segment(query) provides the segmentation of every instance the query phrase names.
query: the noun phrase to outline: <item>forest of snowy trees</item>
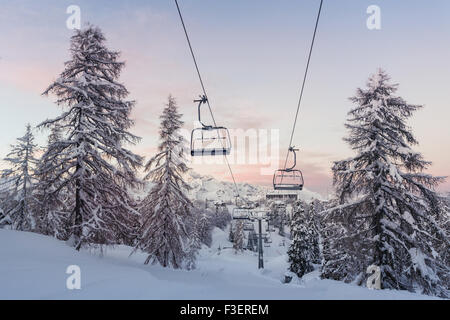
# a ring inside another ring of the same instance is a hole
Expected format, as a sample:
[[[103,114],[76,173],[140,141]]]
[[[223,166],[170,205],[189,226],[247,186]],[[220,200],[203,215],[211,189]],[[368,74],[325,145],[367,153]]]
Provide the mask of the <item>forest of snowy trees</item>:
[[[71,60],[66,62],[64,71],[43,93],[57,97],[56,104],[64,108],[62,114],[54,119],[45,120],[36,128],[50,130],[47,144],[41,151],[34,142],[33,129],[27,124],[25,135],[18,139],[5,160],[9,168],[2,171],[1,205],[0,226],[23,231],[30,231],[52,236],[66,241],[75,248],[120,244],[130,245],[149,254],[145,263],[157,262],[164,266],[194,268],[196,255],[202,243],[211,245],[211,231],[216,220],[213,214],[194,207],[185,195],[188,187],[181,176],[188,170],[184,158],[183,142],[178,131],[183,124],[174,98],[170,97],[161,117],[161,142],[158,154],[148,161],[144,168],[147,174],[142,180],[136,174],[142,166],[144,159],[125,147],[136,143],[141,139],[128,131],[133,125],[130,115],[135,102],[126,100],[129,91],[118,80],[124,65],[119,59],[121,54],[105,47],[105,37],[99,28],[91,26],[83,30],[75,32],[70,45]],[[146,180],[150,180],[155,186],[143,201],[136,201],[132,192],[143,186]]]
[[[75,249],[124,244],[146,253],[145,263],[159,264],[164,267],[194,269],[201,246],[212,246],[212,228],[229,229],[229,237],[236,255],[254,244],[244,242],[243,221],[230,224],[231,216],[225,205],[212,210],[188,198],[189,187],[184,178],[188,170],[184,140],[180,133],[183,123],[175,98],[169,96],[160,116],[159,143],[157,152],[148,161],[127,149],[141,140],[130,132],[134,124],[130,116],[136,102],[127,100],[129,92],[119,79],[124,63],[120,59],[120,53],[106,48],[105,37],[99,28],[90,26],[74,32],[70,45],[70,59],[59,76],[44,92],[45,96],[56,97],[56,104],[64,110],[57,118],[45,120],[35,128],[26,125],[24,136],[17,139],[4,161],[7,167],[1,173],[0,198],[0,228],[40,233],[65,241]],[[395,94],[397,89],[385,71],[379,70],[367,81],[367,88],[357,90],[346,124],[348,135],[345,139],[355,156],[334,163],[332,168],[336,197],[327,201],[297,202],[293,204],[291,217],[286,214],[286,208],[271,208],[273,224],[279,229],[279,235],[290,239],[290,246],[286,247],[290,272],[300,278],[318,267],[322,278],[338,280],[364,286],[369,276],[366,269],[373,264],[381,269],[381,289],[405,290],[449,298],[450,269],[449,232],[450,198],[436,193],[436,187],[445,179],[425,173],[431,163],[413,148],[418,143],[407,124],[408,119],[422,106],[410,104]],[[45,130],[49,133],[46,145],[40,149],[34,141],[33,130]],[[133,193],[148,183],[153,187],[143,199],[137,199]],[[138,177],[141,169],[145,177]]]

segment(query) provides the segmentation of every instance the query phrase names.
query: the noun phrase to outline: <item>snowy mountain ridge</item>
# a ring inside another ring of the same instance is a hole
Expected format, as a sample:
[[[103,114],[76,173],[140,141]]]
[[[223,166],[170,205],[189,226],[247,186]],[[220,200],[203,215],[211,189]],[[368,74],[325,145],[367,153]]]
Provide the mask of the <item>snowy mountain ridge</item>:
[[[222,181],[208,175],[202,175],[192,170],[190,170],[185,177],[185,181],[192,188],[188,192],[188,197],[193,201],[203,201],[207,200],[214,201],[222,201],[226,203],[234,203],[236,192],[234,182]],[[238,182],[237,185],[239,191],[240,197],[255,202],[265,199],[267,193],[273,192],[272,187]],[[319,194],[304,188],[302,191],[298,192],[299,198],[304,201],[309,202],[314,199],[318,199],[323,200],[323,197]],[[136,196],[141,200],[150,191],[153,184],[151,182],[147,182],[144,189],[135,192]]]
[[[192,171],[190,171],[187,176],[186,181],[192,188],[189,192],[189,197],[193,200],[198,200],[205,201],[206,199],[227,202],[234,202],[236,193],[234,183],[226,181],[221,181],[211,176],[204,176]],[[272,187],[251,184],[249,183],[237,183],[237,189],[238,187],[240,197],[252,201],[257,201],[265,199],[267,193],[273,192]],[[305,189],[299,193],[299,199],[309,202],[314,199],[322,199],[320,194]]]

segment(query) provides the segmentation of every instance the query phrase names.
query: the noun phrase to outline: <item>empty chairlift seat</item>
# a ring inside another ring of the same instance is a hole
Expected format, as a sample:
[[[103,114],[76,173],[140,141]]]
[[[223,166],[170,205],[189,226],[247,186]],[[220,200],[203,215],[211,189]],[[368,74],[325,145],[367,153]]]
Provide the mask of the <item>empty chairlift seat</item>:
[[[280,169],[275,172],[273,180],[273,185],[275,190],[302,190],[304,183],[302,172],[299,170],[293,170],[289,169],[283,170]]]
[[[244,230],[247,231],[254,231],[255,227],[254,229],[254,224],[251,222],[246,222],[244,225]]]
[[[223,127],[203,126],[203,127],[194,129],[191,134],[191,156],[221,156],[230,154],[231,146],[231,141],[229,132],[227,128]]]
[[[202,104],[206,104],[208,101],[206,96],[201,96],[201,100],[194,100],[194,102],[198,102],[198,120],[201,124],[201,128],[195,128],[191,134],[191,156],[220,156],[229,155],[231,150],[231,140],[229,130],[222,126],[205,125],[201,120],[201,108]]]
[[[250,220],[251,218],[251,210],[248,208],[240,208],[236,207],[235,209],[234,207],[232,214],[232,218],[236,220],[242,219],[243,220]]]
[[[296,151],[299,150],[292,147],[290,147],[288,152],[292,152],[294,156],[294,162],[291,168],[280,169],[275,172],[273,178],[273,188],[276,190],[290,190],[292,191],[299,190],[299,191],[303,189],[304,182],[302,172],[299,170],[295,169],[296,165]]]

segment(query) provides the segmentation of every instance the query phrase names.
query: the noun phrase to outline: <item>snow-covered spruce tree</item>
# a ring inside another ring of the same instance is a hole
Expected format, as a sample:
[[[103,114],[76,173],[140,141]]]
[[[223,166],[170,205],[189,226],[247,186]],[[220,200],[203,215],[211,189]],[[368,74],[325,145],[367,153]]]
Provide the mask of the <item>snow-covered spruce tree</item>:
[[[319,200],[315,199],[310,203],[308,207],[307,218],[307,227],[310,231],[312,235],[313,244],[312,249],[312,262],[315,264],[320,264],[322,261],[320,246],[321,246],[320,231],[320,219],[319,215],[322,210],[323,212],[323,205]]]
[[[439,217],[438,222],[441,229],[445,231],[447,235],[450,235],[450,195],[444,195],[441,201],[443,210],[442,209],[443,214]],[[448,244],[449,243],[443,242],[438,246],[439,253],[446,266],[450,266],[450,252]],[[450,272],[446,273],[443,278],[444,279],[440,279],[445,283],[450,283]]]
[[[34,185],[33,177],[35,166],[37,161],[34,156],[37,146],[34,142],[34,138],[30,123],[26,127],[26,132],[24,136],[17,139],[17,143],[11,146],[12,150],[4,160],[8,167],[1,172],[2,183],[5,187],[6,191],[6,195],[2,205],[4,213],[0,221],[0,225],[8,223],[14,230],[29,231],[34,231],[36,227],[36,221],[34,213],[32,211],[32,207],[35,200],[33,195]]]
[[[277,222],[279,230],[278,234],[283,237],[286,235],[285,228],[287,217],[287,215],[286,208],[283,208],[279,210],[278,215],[278,222]]]
[[[201,244],[200,229],[200,225],[202,217],[199,215],[195,215],[187,243],[186,250],[185,266],[187,270],[192,270],[196,268],[196,261],[198,253],[201,248],[202,242]]]
[[[269,205],[269,211],[267,214],[267,222],[275,227],[277,227],[278,217],[278,211],[279,211],[276,205],[276,203],[272,202]]]
[[[398,86],[389,83],[390,78],[384,71],[378,70],[368,81],[366,90],[358,89],[356,95],[350,100],[357,105],[349,112],[349,118],[346,125],[351,134],[344,140],[358,153],[355,157],[335,163],[333,169],[334,183],[339,201],[339,205],[329,210],[328,221],[333,237],[328,241],[327,250],[331,255],[327,254],[322,276],[340,280],[355,281],[359,284],[365,284],[367,266],[374,265],[381,267],[381,286],[386,289],[403,289],[436,295],[445,296],[447,283],[443,282],[443,275],[448,274],[449,268],[439,255],[437,248],[449,245],[448,233],[436,223],[442,214],[439,198],[433,188],[443,180],[439,177],[434,177],[424,172],[431,163],[422,159],[421,154],[410,149],[417,143],[405,121],[421,106],[409,104],[395,94]]]
[[[238,220],[236,223],[236,226],[233,235],[233,248],[235,249],[235,253],[239,253],[238,252],[243,250],[244,246],[244,229],[242,220]]]
[[[224,207],[216,208],[214,212],[212,214],[212,224],[217,227],[223,230],[226,228],[226,227],[230,222],[232,218],[230,213],[229,212],[227,207],[226,206]]]
[[[284,227],[285,229],[284,223],[284,219],[281,219],[279,225],[279,230],[278,234],[283,237],[285,236],[285,232]]]
[[[271,215],[270,213],[271,222],[273,225],[279,229],[278,234],[281,236],[285,236],[285,229],[287,214],[285,205],[278,201],[274,202],[273,201],[270,205]]]
[[[60,192],[54,192],[56,188],[64,182],[63,178],[56,174],[64,169],[65,165],[58,156],[48,159],[49,154],[44,152],[44,154],[39,160],[35,172],[36,181],[35,192],[36,201],[34,210],[36,214],[37,226],[37,232],[42,234],[54,236],[61,240],[67,240],[70,234],[70,227],[69,220],[71,203],[66,190],[64,187]],[[58,125],[54,125],[48,137],[47,150],[53,145],[58,143],[63,139],[61,129]],[[58,168],[58,165],[60,170],[47,170],[48,166]]]
[[[308,223],[309,220],[305,213],[304,205],[301,201],[297,201],[294,205],[294,211],[291,224],[291,233],[292,241],[288,251],[289,271],[295,273],[300,278],[305,274],[314,270],[313,261],[314,263],[314,243],[315,239],[312,228]]]
[[[158,263],[164,267],[182,268],[186,254],[184,246],[189,237],[185,223],[191,219],[193,205],[184,193],[190,188],[183,179],[183,174],[188,171],[183,145],[184,140],[179,131],[183,124],[175,99],[169,95],[168,102],[161,115],[160,142],[157,154],[146,164],[145,169],[147,173],[144,180],[151,180],[155,185],[139,206],[139,211],[142,218],[142,223],[136,249],[140,249],[149,254],[144,264],[153,263]]]
[[[39,126],[51,128],[57,126],[64,131],[64,139],[51,144],[43,156],[44,162],[40,168],[40,174],[45,175],[53,171],[57,179],[48,188],[47,199],[58,199],[61,192],[67,193],[71,205],[70,230],[71,237],[77,250],[84,244],[106,244],[123,243],[130,244],[135,236],[138,220],[138,214],[133,208],[134,203],[127,189],[139,186],[140,182],[135,175],[136,170],[141,166],[142,158],[126,149],[124,145],[136,143],[140,139],[127,131],[134,123],[129,117],[135,102],[124,100],[129,94],[125,86],[117,81],[124,66],[123,62],[118,61],[120,53],[108,49],[105,44],[105,37],[99,28],[90,26],[85,29],[76,31],[71,40],[71,59],[65,63],[65,69],[57,80],[49,86],[43,95],[54,94],[59,99],[55,102],[66,109],[58,118],[46,121]]]
[[[233,242],[234,242],[234,230],[232,222],[229,227],[228,241]]]
[[[201,242],[209,247],[211,247],[212,243],[212,229],[213,227],[211,223],[211,215],[210,215],[205,211],[203,210],[199,212],[196,212],[197,220],[198,218],[197,225],[197,231]]]
[[[338,204],[340,203],[336,198],[329,201],[325,211],[321,213],[320,226],[321,245],[322,262],[321,277],[327,279],[342,280],[340,281],[351,282],[355,280],[355,274],[359,274],[357,270],[361,270],[365,267],[361,265],[363,260],[359,255],[364,255],[367,249],[363,238],[356,239],[349,236],[351,224],[349,226],[347,206]]]

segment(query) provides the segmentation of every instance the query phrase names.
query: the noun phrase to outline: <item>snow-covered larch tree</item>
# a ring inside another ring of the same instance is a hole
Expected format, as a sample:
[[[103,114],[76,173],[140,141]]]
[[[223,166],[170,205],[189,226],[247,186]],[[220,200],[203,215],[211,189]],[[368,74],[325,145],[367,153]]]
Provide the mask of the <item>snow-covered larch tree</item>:
[[[314,270],[313,261],[314,263],[315,241],[316,240],[314,230],[308,222],[312,221],[306,215],[304,207],[306,205],[299,201],[294,204],[292,221],[291,222],[291,237],[292,241],[288,251],[289,271],[295,273],[300,278],[305,274]]]
[[[142,158],[128,150],[124,145],[137,143],[140,139],[127,131],[134,123],[129,117],[135,102],[125,100],[129,93],[123,84],[117,82],[125,62],[119,61],[120,52],[109,50],[105,44],[105,37],[99,28],[90,26],[84,29],[75,31],[71,39],[71,59],[65,63],[65,69],[57,80],[48,87],[44,94],[54,94],[58,98],[56,103],[65,109],[62,115],[54,119],[46,121],[39,126],[50,127],[58,126],[64,133],[65,138],[50,145],[43,156],[45,162],[40,168],[40,173],[45,175],[53,170],[58,179],[48,189],[49,197],[57,198],[59,193],[65,190],[70,198],[71,208],[70,227],[71,237],[77,250],[84,244],[104,244],[125,243],[130,244],[135,235],[138,214],[133,208],[133,201],[127,189],[137,187],[140,183],[135,174],[136,170],[141,166]]]
[[[184,193],[190,188],[182,177],[188,170],[185,157],[184,140],[179,131],[183,124],[175,99],[170,96],[161,116],[160,141],[157,154],[149,160],[145,167],[146,173],[145,180],[150,180],[155,185],[139,205],[139,211],[141,215],[141,226],[136,249],[140,249],[149,254],[144,264],[153,263],[158,263],[164,267],[181,268],[186,255],[185,245],[189,237],[185,223],[191,220],[193,205]]]
[[[30,231],[34,231],[36,227],[36,220],[32,208],[35,200],[33,192],[34,188],[33,176],[36,163],[35,153],[37,145],[34,142],[34,137],[30,123],[26,127],[26,132],[24,136],[17,139],[17,143],[11,146],[12,150],[4,160],[8,168],[1,171],[2,184],[5,186],[7,196],[3,201],[2,207],[4,212],[3,217],[0,221],[0,226],[4,223],[8,222],[14,230]]]
[[[424,173],[431,163],[424,160],[421,154],[410,148],[418,143],[405,121],[422,106],[408,104],[404,99],[395,95],[397,85],[391,84],[389,76],[382,70],[378,70],[367,82],[367,89],[358,89],[356,95],[350,99],[356,105],[350,112],[346,126],[350,133],[345,140],[357,154],[353,157],[342,161],[335,162],[333,169],[334,181],[339,201],[339,205],[329,210],[328,221],[334,225],[334,237],[329,239],[327,247],[329,252],[334,252],[332,260],[328,254],[322,276],[365,284],[367,266],[375,265],[381,268],[381,287],[387,289],[401,289],[445,296],[447,283],[443,282],[443,276],[449,272],[449,266],[442,261],[437,248],[449,245],[448,234],[436,222],[442,214],[441,201],[434,189],[443,179]]]

